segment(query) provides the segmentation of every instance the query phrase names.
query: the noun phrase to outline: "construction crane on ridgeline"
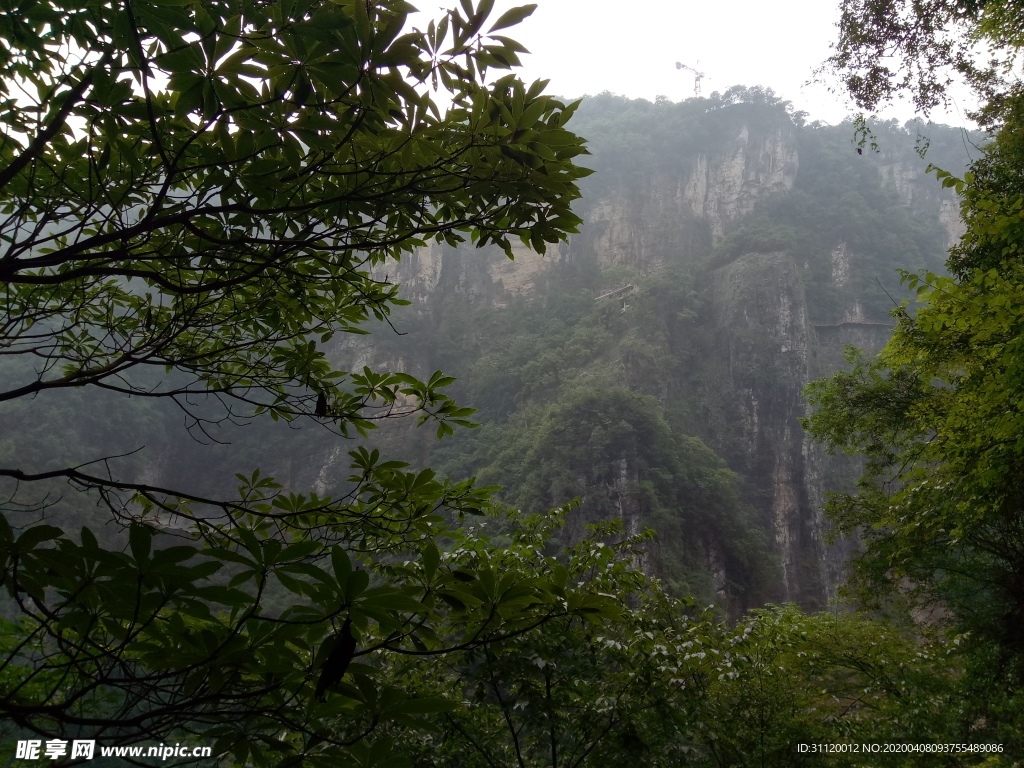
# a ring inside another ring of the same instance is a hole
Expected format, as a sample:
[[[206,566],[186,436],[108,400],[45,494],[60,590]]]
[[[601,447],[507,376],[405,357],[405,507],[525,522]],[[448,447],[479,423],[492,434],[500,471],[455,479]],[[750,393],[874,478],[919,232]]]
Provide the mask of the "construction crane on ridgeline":
[[[695,77],[694,86],[694,92],[695,96],[700,96],[701,84],[701,80],[705,77],[705,73],[701,72],[694,68],[677,61],[675,65],[677,70],[685,69],[693,73]],[[699,68],[699,59],[697,62]]]

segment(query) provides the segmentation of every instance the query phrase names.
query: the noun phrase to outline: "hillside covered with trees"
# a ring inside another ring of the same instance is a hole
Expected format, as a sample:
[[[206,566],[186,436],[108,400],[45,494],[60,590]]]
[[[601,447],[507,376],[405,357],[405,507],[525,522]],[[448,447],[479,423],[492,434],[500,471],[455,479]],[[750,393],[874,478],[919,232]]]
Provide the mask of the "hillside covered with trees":
[[[533,5],[494,14],[491,0],[463,3],[412,29],[406,2],[199,2],[183,4],[20,4],[3,18],[0,164],[0,763],[14,765],[151,764],[103,749],[160,743],[209,748],[209,755],[174,755],[174,764],[257,766],[840,766],[1017,766],[1024,757],[1024,572],[1020,392],[1021,97],[1011,68],[983,67],[957,47],[973,38],[1011,55],[1021,46],[1016,2],[900,4],[846,0],[832,67],[865,110],[904,90],[926,108],[942,97],[944,66],[980,90],[985,135],[919,122],[814,123],[766,87],[739,87],[676,103],[600,95],[569,104],[515,77],[521,47],[509,36]],[[905,69],[877,69],[878,52],[895,47]]]

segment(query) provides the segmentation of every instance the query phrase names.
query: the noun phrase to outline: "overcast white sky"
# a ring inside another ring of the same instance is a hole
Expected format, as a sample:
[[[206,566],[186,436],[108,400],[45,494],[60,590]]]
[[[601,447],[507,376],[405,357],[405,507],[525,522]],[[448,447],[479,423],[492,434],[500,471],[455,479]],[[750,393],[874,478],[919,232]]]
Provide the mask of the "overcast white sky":
[[[839,0],[534,0],[539,5],[532,17],[506,32],[532,51],[524,60],[523,79],[551,79],[549,92],[571,98],[605,91],[652,100],[659,94],[676,101],[695,95],[693,74],[675,69],[676,60],[707,73],[702,83],[703,95],[735,85],[765,85],[809,114],[809,119],[837,123],[853,109],[841,93],[830,93],[826,85],[807,85],[815,69],[829,56],[829,44],[835,37]],[[969,104],[959,103],[946,113],[932,113],[933,120],[954,125],[971,125],[960,115]],[[438,0],[413,1],[422,10],[436,15],[439,8],[454,5]],[[882,114],[904,120],[914,117],[912,107],[905,104]],[[497,0],[493,19],[509,7],[525,4],[522,0]]]

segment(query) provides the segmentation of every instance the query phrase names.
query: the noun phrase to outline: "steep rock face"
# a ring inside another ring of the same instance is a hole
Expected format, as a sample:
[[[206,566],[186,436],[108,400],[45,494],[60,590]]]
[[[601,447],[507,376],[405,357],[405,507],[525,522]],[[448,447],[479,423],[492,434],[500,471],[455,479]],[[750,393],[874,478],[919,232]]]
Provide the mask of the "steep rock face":
[[[765,131],[740,123],[716,150],[689,157],[683,174],[656,171],[639,183],[586,188],[579,208],[586,223],[581,232],[543,257],[517,242],[513,244],[514,261],[493,247],[478,251],[433,244],[405,257],[400,264],[377,268],[378,277],[402,284],[402,296],[422,304],[442,288],[472,294],[488,306],[503,306],[513,297],[534,295],[545,283],[545,273],[553,264],[592,256],[601,267],[628,266],[646,275],[672,260],[718,241],[770,194],[792,189],[800,165],[793,125]]]
[[[868,313],[855,295],[847,295],[838,310],[839,322],[814,317],[797,262],[786,252],[747,253],[714,272],[705,322],[711,330],[710,343],[700,353],[717,374],[703,400],[720,404],[721,412],[707,419],[708,429],[700,434],[745,481],[746,499],[757,509],[781,564],[783,599],[818,605],[834,595],[851,543],[825,544],[829,526],[822,513],[825,491],[847,486],[857,473],[858,462],[847,457],[832,457],[808,440],[798,420],[807,414],[803,390],[809,382],[844,367],[844,349],[849,344],[874,354],[885,344],[893,324],[889,318]],[[833,287],[840,296],[858,262],[842,242],[831,252]]]
[[[822,584],[816,569],[821,557],[816,511],[811,504],[806,479],[806,445],[797,419],[804,414],[802,391],[809,378],[810,331],[806,298],[794,263],[786,253],[749,253],[715,272],[711,298],[712,345],[703,354],[722,358],[728,376],[717,384],[729,394],[722,400],[728,416],[737,424],[731,440],[719,435],[713,446],[746,481],[748,498],[761,513],[781,562],[784,599],[808,602],[819,596]]]
[[[769,194],[793,188],[799,165],[797,146],[792,126],[775,128],[767,131],[742,124],[733,127],[731,136],[712,152],[702,152],[687,160],[684,171],[678,174],[656,168],[640,183],[620,183],[610,188],[585,194],[582,209],[586,224],[581,234],[571,240],[565,253],[569,256],[581,252],[592,253],[601,266],[620,265],[638,267],[643,273],[653,270],[682,253],[693,251],[700,243],[715,243]]]
[[[883,182],[897,193],[904,205],[919,215],[933,215],[938,211],[938,218],[945,232],[947,249],[957,243],[965,231],[965,226],[959,214],[959,203],[953,194],[936,183],[935,177],[925,173],[920,163],[912,163],[907,160],[888,157],[879,167],[879,172]]]
[[[781,598],[819,606],[835,591],[849,544],[828,547],[822,509],[824,491],[848,484],[858,469],[852,459],[829,457],[806,440],[798,419],[806,414],[805,385],[844,366],[843,347],[849,343],[872,353],[883,347],[891,330],[890,307],[874,275],[902,264],[904,240],[895,237],[892,252],[880,260],[877,248],[869,255],[854,218],[809,250],[746,244],[745,250],[715,255],[716,269],[707,269],[708,254],[747,222],[761,203],[799,187],[802,138],[793,122],[719,121],[720,132],[697,152],[629,174],[614,169],[589,178],[578,210],[586,222],[580,233],[543,257],[517,245],[513,262],[495,249],[480,250],[434,245],[416,252],[378,277],[402,284],[402,296],[413,300],[428,321],[444,297],[456,294],[478,307],[504,307],[517,298],[543,300],[556,265],[588,265],[602,273],[600,293],[657,273],[668,265],[698,264],[706,297],[699,323],[706,345],[695,358],[701,370],[702,400],[713,405],[686,427],[715,451],[743,481],[744,501],[755,509],[781,567]],[[881,187],[894,191],[910,217],[942,227],[947,245],[960,236],[958,203],[910,153],[855,157],[845,133],[835,154],[866,176],[877,173],[879,205],[887,205]],[[620,454],[600,492],[618,500],[618,511],[631,531],[645,525],[643,511],[630,490],[642,482],[628,456]],[[713,540],[701,542],[715,591],[721,591],[730,575]],[[412,371],[428,375],[435,367],[430,349],[420,348],[400,361]],[[668,405],[670,386],[656,386],[654,378],[634,388]],[[389,360],[383,351],[355,353],[359,364]],[[609,310],[628,323],[630,298]]]
[[[543,256],[515,241],[513,247],[514,258],[510,259],[498,249],[493,247],[477,250],[469,248],[455,249],[447,245],[434,243],[405,256],[401,262],[381,266],[375,269],[375,277],[400,284],[402,297],[420,304],[426,304],[439,292],[452,291],[473,296],[488,306],[504,306],[511,297],[534,295],[544,284],[545,273],[568,247],[564,245]]]
[[[757,203],[767,194],[792,189],[799,166],[799,158],[792,126],[754,135],[748,125],[742,125],[725,147],[710,158],[705,153],[697,154],[692,172],[678,188],[677,195],[694,216],[704,219],[709,225],[713,235],[717,240],[731,227],[752,211]]]

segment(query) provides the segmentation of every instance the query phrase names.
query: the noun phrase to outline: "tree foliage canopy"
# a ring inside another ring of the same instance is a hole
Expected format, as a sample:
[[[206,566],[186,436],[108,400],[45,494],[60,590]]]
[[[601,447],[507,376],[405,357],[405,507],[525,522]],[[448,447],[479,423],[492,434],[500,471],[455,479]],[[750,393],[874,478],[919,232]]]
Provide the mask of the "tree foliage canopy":
[[[894,313],[899,324],[887,346],[874,361],[851,353],[851,370],[812,385],[807,392],[818,410],[806,423],[812,435],[828,446],[866,455],[867,466],[855,492],[835,494],[829,506],[842,531],[861,536],[866,546],[858,559],[858,595],[876,604],[907,599],[918,610],[928,604],[969,639],[968,682],[975,692],[967,707],[987,731],[1020,749],[1021,692],[1024,688],[1024,492],[1021,481],[1024,458],[1024,427],[1018,398],[1024,379],[1024,329],[1020,307],[1024,298],[1021,265],[1022,154],[1021,91],[1012,89],[994,95],[982,111],[1002,121],[999,133],[962,179],[937,169],[938,179],[961,195],[966,232],[949,257],[950,277],[926,272],[904,274],[904,283],[915,292],[920,305],[913,316],[903,307]],[[1020,45],[1019,7],[1011,1],[973,4],[941,4],[950,18],[970,21],[976,39],[985,38],[1011,56]]]
[[[981,111],[989,119],[996,119],[1005,98],[1013,89],[1013,69],[1016,53],[1024,42],[1024,7],[1016,0],[844,0],[839,23],[839,37],[823,69],[837,74],[858,108],[874,110],[899,95],[910,95],[916,108],[924,113],[947,102],[947,89],[960,76],[981,94],[987,103]]]
[[[0,524],[0,717],[25,734],[129,744],[145,740],[200,739],[239,764],[287,766],[483,763],[501,759],[581,766],[642,755],[652,764],[730,765],[755,753],[762,764],[790,765],[795,734],[878,733],[876,723],[907,725],[904,733],[942,734],[941,696],[916,688],[915,671],[931,662],[916,641],[833,616],[807,620],[789,609],[764,611],[732,630],[692,617],[639,570],[641,535],[624,537],[614,524],[590,529],[560,560],[549,536],[561,513],[467,531],[456,522],[494,509],[489,489],[415,470],[365,447],[349,451],[338,495],[292,491],[257,470],[234,475],[235,493],[215,494],[156,484],[139,463],[150,406],[177,409],[193,437],[216,441],[220,424],[271,419],[323,428],[343,437],[366,434],[381,418],[414,413],[444,436],[472,416],[444,393],[452,377],[347,369],[332,360],[332,334],[362,332],[364,319],[387,320],[400,298],[381,267],[431,242],[493,244],[509,254],[516,239],[541,252],[574,230],[583,141],[564,127],[574,109],[502,72],[517,64],[522,47],[502,33],[533,10],[525,5],[491,21],[492,0],[467,1],[421,28],[410,28],[412,6],[400,0],[31,3],[13,0],[0,18],[0,286],[0,407],[103,393],[115,423],[137,447],[132,458],[96,451],[82,462],[5,449]],[[755,557],[763,554],[756,536],[741,537],[733,476],[699,440],[689,438],[659,460],[647,451],[673,439],[648,398],[612,389],[551,410],[541,436],[577,471],[598,458],[615,461],[610,437],[633,439],[643,472],[629,489],[637,498],[699,504],[706,528],[729,531]],[[86,525],[75,531],[38,518],[82,506],[52,493],[61,480],[126,528],[124,537]],[[788,122],[788,108],[767,91],[733,89],[698,108],[715,110],[735,102]],[[656,308],[674,307],[664,332],[685,334],[694,315],[677,290],[654,283],[647,292]],[[667,371],[639,339],[627,338],[620,350],[633,370]],[[961,385],[952,375],[943,388],[917,401],[939,408],[942,393]],[[964,562],[1002,565],[996,556],[964,550]],[[969,517],[956,533],[976,546],[978,525]],[[586,359],[586,336],[568,341]],[[570,440],[573,426],[587,429],[584,442]],[[996,216],[988,236],[1013,222]],[[552,373],[550,358],[529,373]],[[923,444],[918,433],[896,447]]]
[[[424,382],[403,373],[340,370],[327,353],[332,333],[355,331],[370,316],[386,320],[398,289],[372,269],[431,241],[495,243],[509,253],[515,238],[540,251],[575,230],[582,141],[563,127],[574,110],[502,71],[517,65],[522,46],[501,33],[533,11],[526,5],[491,20],[492,0],[462,4],[421,28],[410,28],[412,6],[402,1],[72,3],[9,3],[0,23],[0,244],[0,406],[48,393],[95,391],[178,408],[196,439],[215,439],[213,425],[259,418],[316,423],[343,436],[366,433],[379,418],[417,413],[445,435],[470,415],[441,391],[453,380],[439,373]],[[449,520],[487,508],[487,489],[446,481],[360,448],[351,452],[346,491],[337,497],[289,492],[260,472],[236,475],[237,493],[215,497],[151,483],[113,455],[45,468],[19,463],[0,468],[6,486],[0,538],[0,580],[9,598],[0,653],[0,715],[29,732],[127,743],[194,733],[216,740],[215,752],[262,764],[372,764],[387,757],[383,742],[368,748],[387,722],[419,715],[435,706],[375,677],[375,661],[390,654],[426,656],[511,635],[580,607],[550,580],[456,565],[440,557]],[[75,535],[36,519],[67,504],[46,494],[62,479],[128,527],[127,546],[84,528]]]
[[[228,4],[31,5],[6,16],[1,233],[5,358],[42,361],[25,380],[6,386],[0,398],[8,400],[58,388],[95,386],[141,397],[174,397],[201,429],[204,420],[185,404],[189,393],[216,394],[229,414],[268,411],[273,417],[333,416],[341,428],[366,428],[366,398],[392,401],[401,381],[352,374],[348,392],[316,350],[334,330],[351,330],[369,315],[384,316],[397,288],[372,278],[368,268],[432,240],[461,241],[464,230],[480,245],[519,238],[540,251],[579,224],[569,207],[583,172],[571,163],[583,144],[562,126],[573,110],[508,75],[484,86],[487,72],[517,63],[518,44],[499,35],[480,37],[490,4],[455,12],[423,31],[403,32],[411,6],[405,3]],[[137,383],[141,371],[169,368],[182,375],[161,387]],[[426,86],[440,80],[454,102],[443,114]],[[516,14],[492,26],[498,30],[515,20]]]

